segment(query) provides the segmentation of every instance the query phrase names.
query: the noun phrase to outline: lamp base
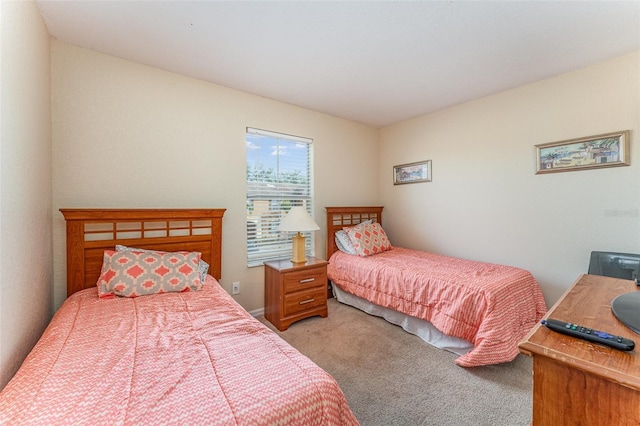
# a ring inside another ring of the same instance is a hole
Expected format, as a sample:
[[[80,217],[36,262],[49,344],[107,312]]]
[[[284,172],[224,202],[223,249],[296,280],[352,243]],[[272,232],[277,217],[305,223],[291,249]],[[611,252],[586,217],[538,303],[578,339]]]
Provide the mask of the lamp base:
[[[305,237],[298,232],[296,236],[293,237],[292,242],[293,249],[292,250],[292,256],[291,263],[306,263],[307,260],[305,256]]]

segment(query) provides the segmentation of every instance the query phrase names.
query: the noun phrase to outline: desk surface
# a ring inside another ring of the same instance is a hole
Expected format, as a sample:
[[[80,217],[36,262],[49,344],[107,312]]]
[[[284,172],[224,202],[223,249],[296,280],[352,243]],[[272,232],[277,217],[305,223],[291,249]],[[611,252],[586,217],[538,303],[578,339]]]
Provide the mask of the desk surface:
[[[618,295],[630,292],[640,291],[633,281],[592,275],[582,275],[549,311],[545,318],[552,318],[567,322],[571,322],[594,329],[604,331],[631,339],[636,343],[635,351],[625,352],[616,350],[552,331],[540,324],[536,325],[519,345],[520,352],[530,356],[535,355],[542,355],[575,368],[618,383],[631,389],[640,390],[640,336],[620,322],[611,311],[610,303]]]

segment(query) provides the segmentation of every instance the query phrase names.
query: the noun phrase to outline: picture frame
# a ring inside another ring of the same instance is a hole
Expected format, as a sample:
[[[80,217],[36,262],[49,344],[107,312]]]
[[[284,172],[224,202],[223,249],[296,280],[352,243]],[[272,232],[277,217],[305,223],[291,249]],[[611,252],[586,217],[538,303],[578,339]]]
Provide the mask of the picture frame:
[[[611,167],[630,166],[629,143],[629,130],[592,136],[536,145],[536,174],[540,174]]]
[[[394,185],[424,182],[431,182],[432,178],[432,173],[431,160],[423,161],[393,166],[393,181]]]

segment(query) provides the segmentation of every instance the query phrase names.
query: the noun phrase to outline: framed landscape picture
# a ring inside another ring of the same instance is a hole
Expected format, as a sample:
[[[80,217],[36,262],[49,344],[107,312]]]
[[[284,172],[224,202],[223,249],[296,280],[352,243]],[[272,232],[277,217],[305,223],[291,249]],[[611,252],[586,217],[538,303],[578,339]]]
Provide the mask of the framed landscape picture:
[[[630,165],[629,158],[629,130],[582,138],[536,145],[536,174],[589,169],[607,167],[626,166]]]
[[[423,182],[431,182],[431,160],[393,166],[393,181],[394,185],[403,184]]]

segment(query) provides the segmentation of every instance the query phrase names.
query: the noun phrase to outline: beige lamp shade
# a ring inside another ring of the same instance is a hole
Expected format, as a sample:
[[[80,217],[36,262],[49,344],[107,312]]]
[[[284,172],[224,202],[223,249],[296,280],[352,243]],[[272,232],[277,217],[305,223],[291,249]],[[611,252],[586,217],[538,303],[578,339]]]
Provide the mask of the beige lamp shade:
[[[304,232],[308,231],[319,230],[319,227],[308,213],[304,207],[300,206],[296,206],[291,208],[285,217],[280,223],[278,230],[280,231],[297,232]]]
[[[282,220],[278,228],[279,231],[286,232],[297,232],[297,235],[293,237],[292,257],[291,261],[294,263],[306,263],[305,250],[305,237],[300,234],[300,232],[319,230],[319,227],[308,213],[304,207],[300,206],[292,207],[292,208]]]

